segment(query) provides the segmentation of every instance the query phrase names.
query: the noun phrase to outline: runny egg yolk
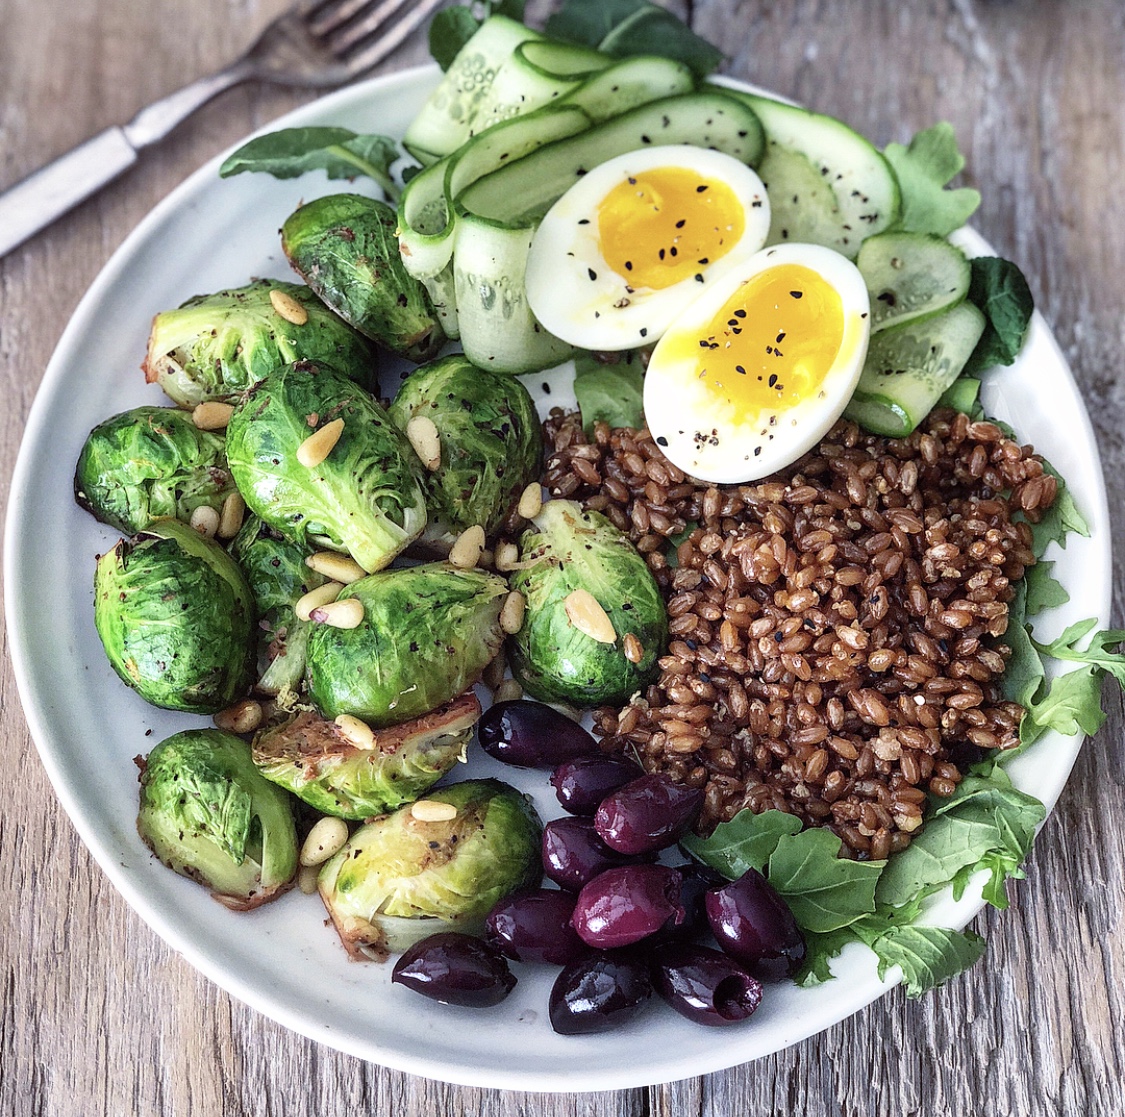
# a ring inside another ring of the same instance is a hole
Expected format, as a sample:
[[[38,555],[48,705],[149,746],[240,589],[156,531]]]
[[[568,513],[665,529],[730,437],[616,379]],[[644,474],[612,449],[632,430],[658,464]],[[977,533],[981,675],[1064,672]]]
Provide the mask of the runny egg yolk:
[[[663,289],[699,273],[700,269],[722,258],[738,242],[745,229],[743,205],[733,190],[720,180],[706,178],[691,170],[671,166],[655,168],[628,176],[605,195],[598,208],[598,231],[601,254],[606,263],[635,288]]]

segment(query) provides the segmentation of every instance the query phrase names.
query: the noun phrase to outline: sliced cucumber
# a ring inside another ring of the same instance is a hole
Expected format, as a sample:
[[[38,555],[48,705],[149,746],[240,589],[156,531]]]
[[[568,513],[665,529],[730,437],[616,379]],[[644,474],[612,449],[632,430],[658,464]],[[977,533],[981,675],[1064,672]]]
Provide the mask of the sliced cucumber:
[[[985,317],[975,305],[966,301],[938,315],[882,330],[871,337],[865,364],[855,392],[844,413],[872,433],[896,437],[905,437],[921,422],[962,371],[985,327]]]
[[[689,68],[670,59],[653,56],[632,56],[618,61],[594,75],[560,98],[560,103],[576,104],[596,123],[624,113],[643,104],[662,98],[690,92],[695,89],[695,78]]]
[[[856,263],[870,294],[872,332],[926,318],[952,308],[964,300],[970,288],[971,267],[963,252],[944,238],[934,234],[891,231],[869,237],[861,246]]]

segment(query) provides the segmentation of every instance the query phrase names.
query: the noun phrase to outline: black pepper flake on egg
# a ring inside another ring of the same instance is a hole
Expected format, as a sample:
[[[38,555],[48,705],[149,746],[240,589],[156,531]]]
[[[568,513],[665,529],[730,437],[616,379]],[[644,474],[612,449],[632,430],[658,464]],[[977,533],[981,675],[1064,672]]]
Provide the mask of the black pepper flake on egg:
[[[590,220],[586,218],[583,218],[578,220],[578,226],[582,226],[590,224]]]
[[[663,436],[658,436],[656,439],[657,444],[663,447],[667,447],[669,444],[667,438]]]
[[[676,222],[675,226],[678,230],[684,227],[686,223],[686,219],[681,219]]]
[[[639,331],[640,336],[643,338],[647,337],[648,329],[646,328],[641,328]]]
[[[700,283],[704,283],[704,278],[702,274],[698,273],[694,276],[695,281]]]
[[[777,334],[775,341],[776,344],[780,344],[786,336],[786,332],[783,330]]]
[[[708,190],[708,184],[702,184],[696,187],[696,193],[702,193]]]
[[[595,270],[591,268],[588,268],[588,276],[591,281],[596,281],[597,277],[597,274]]]
[[[803,296],[803,292],[799,290],[793,290],[789,292],[791,296],[795,299],[801,299]]]

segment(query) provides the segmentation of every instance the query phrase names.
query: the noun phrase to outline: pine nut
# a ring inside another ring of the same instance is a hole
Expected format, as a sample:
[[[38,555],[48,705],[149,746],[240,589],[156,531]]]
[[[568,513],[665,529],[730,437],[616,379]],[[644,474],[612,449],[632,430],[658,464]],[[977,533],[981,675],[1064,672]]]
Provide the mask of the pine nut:
[[[522,686],[518,681],[512,678],[508,678],[503,680],[498,688],[494,691],[494,701],[498,703],[500,702],[513,701],[521,699],[524,693]]]
[[[234,409],[233,405],[217,401],[205,401],[197,405],[192,412],[192,421],[197,428],[203,430],[219,430],[227,427]]]
[[[612,644],[616,642],[617,636],[609,617],[599,602],[586,590],[581,588],[571,592],[564,600],[564,609],[571,624],[586,635],[600,643]]]
[[[519,559],[519,549],[515,543],[503,542],[496,547],[495,554],[495,566],[498,571],[504,572],[516,569]]]
[[[626,659],[633,664],[638,664],[644,659],[644,648],[637,636],[630,632],[625,635],[623,642],[623,648]]]
[[[374,749],[376,743],[373,729],[359,718],[348,714],[341,714],[334,719],[334,723],[346,740],[355,747],[366,750]]]
[[[326,624],[332,627],[343,629],[354,629],[364,621],[364,606],[358,598],[352,597],[327,603],[312,610],[309,617],[313,622]]]
[[[449,554],[449,562],[455,567],[463,569],[473,569],[479,561],[484,548],[485,538],[484,528],[480,525],[473,525],[460,534],[453,545]]]
[[[411,805],[411,814],[414,819],[423,822],[439,822],[450,821],[456,818],[458,812],[456,806],[452,804],[434,800],[420,799]]]
[[[279,289],[275,288],[270,291],[270,301],[275,311],[284,319],[292,324],[299,326],[306,324],[309,316],[305,307],[289,294]]]
[[[499,622],[503,632],[514,635],[519,632],[523,625],[526,607],[526,600],[522,593],[515,591],[508,593],[500,612]]]
[[[441,463],[441,444],[439,432],[435,424],[429,417],[419,415],[411,418],[407,423],[406,432],[408,440],[426,469],[432,472],[438,469]]]
[[[216,534],[220,539],[232,539],[238,533],[242,526],[246,510],[245,502],[240,493],[236,492],[229,493],[223,503]]]
[[[336,582],[347,585],[366,577],[367,573],[356,561],[349,556],[330,551],[323,551],[307,556],[305,562],[308,567]]]
[[[219,528],[220,518],[218,511],[209,506],[199,506],[193,512],[189,522],[191,527],[207,538],[214,538]]]
[[[297,886],[301,894],[312,895],[318,891],[318,882],[320,866],[301,866],[298,871]]]
[[[262,722],[263,712],[261,704],[257,701],[252,699],[245,699],[215,714],[213,718],[214,724],[220,729],[237,734],[243,734],[252,732],[258,728]]]
[[[542,506],[542,486],[536,481],[529,484],[524,490],[520,497],[517,510],[519,515],[525,519],[532,519],[540,513]]]
[[[347,842],[349,835],[347,824],[341,819],[329,815],[320,819],[311,829],[301,849],[299,859],[300,865],[309,867],[320,865],[339,852]]]
[[[336,418],[317,430],[306,438],[297,449],[296,456],[299,463],[306,468],[314,468],[325,460],[338,441],[343,431],[345,421],[341,418]]]
[[[293,608],[298,619],[304,621],[309,621],[313,610],[333,601],[344,587],[341,583],[331,581],[310,591],[301,597]]]

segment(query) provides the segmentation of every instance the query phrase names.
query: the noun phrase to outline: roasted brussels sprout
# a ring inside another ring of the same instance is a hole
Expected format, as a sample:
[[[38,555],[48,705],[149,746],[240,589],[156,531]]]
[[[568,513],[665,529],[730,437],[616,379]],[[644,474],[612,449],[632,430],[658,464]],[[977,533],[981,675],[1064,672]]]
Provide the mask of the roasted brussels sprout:
[[[329,718],[349,713],[379,727],[402,723],[431,711],[473,685],[504,642],[498,616],[509,588],[501,577],[478,569],[460,570],[446,563],[433,563],[378,573],[345,587],[339,598],[357,597],[363,604],[364,619],[356,628],[344,629],[318,623],[310,635],[307,652],[307,679],[310,698]]]
[[[103,522],[123,532],[133,534],[158,517],[173,517],[188,522],[196,508],[207,506],[218,511],[235,486],[228,470],[223,435],[199,429],[183,411],[165,407],[141,406],[113,417],[95,427],[88,437],[79,456],[74,481],[75,501]]]
[[[299,362],[277,370],[260,381],[237,405],[227,427],[227,452],[230,469],[248,507],[270,525],[300,545],[346,551],[368,572],[383,568],[421,532],[427,519],[419,477],[422,464],[404,436],[390,421],[384,409],[368,394],[336,371],[310,362]],[[314,433],[332,426],[340,428],[323,459],[309,465],[302,446]]]
[[[502,897],[539,881],[540,820],[524,795],[501,781],[486,779],[461,782],[430,792],[426,799],[370,821],[353,834],[346,846],[325,864],[319,875],[319,891],[348,952],[355,958],[385,957],[387,953],[403,951],[427,935],[446,930],[479,932],[489,911]]]
[[[324,813],[350,819],[363,819],[378,815],[419,797],[463,757],[482,707],[471,690],[442,707],[413,721],[377,732],[368,746],[336,724],[306,710],[285,723],[259,732],[253,743],[253,759],[264,775]]]
[[[296,830],[289,796],[256,771],[248,744],[239,738],[212,728],[180,732],[154,747],[140,773],[140,808],[136,825],[141,837],[165,865],[209,888],[228,907],[245,910],[269,901],[285,890],[294,879],[298,857]]]
[[[191,408],[204,401],[230,398],[247,389],[275,368],[299,360],[324,361],[372,392],[376,387],[376,356],[369,342],[329,309],[306,286],[272,280],[259,280],[247,286],[193,297],[176,309],[157,314],[152,323],[144,369],[147,382],[156,383],[180,406]],[[308,318],[301,324],[281,315],[270,298],[295,302]]]
[[[393,422],[404,432],[412,418],[430,419],[436,428],[440,446],[440,466],[423,477],[431,518],[439,520],[454,534],[479,523],[491,538],[525,487],[539,476],[543,444],[536,407],[525,387],[513,376],[480,369],[460,354],[440,359],[413,372],[402,385],[388,410]]]
[[[254,598],[236,562],[219,545],[176,519],[161,519],[128,540],[122,540],[98,560],[95,582],[95,625],[111,665],[123,681],[154,706],[197,713],[214,713],[228,706],[248,688],[252,677]]]
[[[512,639],[510,661],[513,673],[530,695],[547,702],[565,702],[585,708],[607,704],[622,704],[650,681],[667,636],[667,615],[660,591],[645,562],[625,536],[598,512],[584,512],[574,501],[554,500],[547,502],[521,539],[520,568],[512,574],[511,588],[525,594],[527,606],[523,627]],[[632,635],[633,659],[626,655],[625,641]]]
[[[386,348],[415,362],[427,361],[437,353],[446,339],[424,285],[406,271],[400,255],[395,208],[381,201],[361,195],[344,193],[318,198],[299,207],[282,226],[282,247],[292,266],[324,303],[359,331]]]

